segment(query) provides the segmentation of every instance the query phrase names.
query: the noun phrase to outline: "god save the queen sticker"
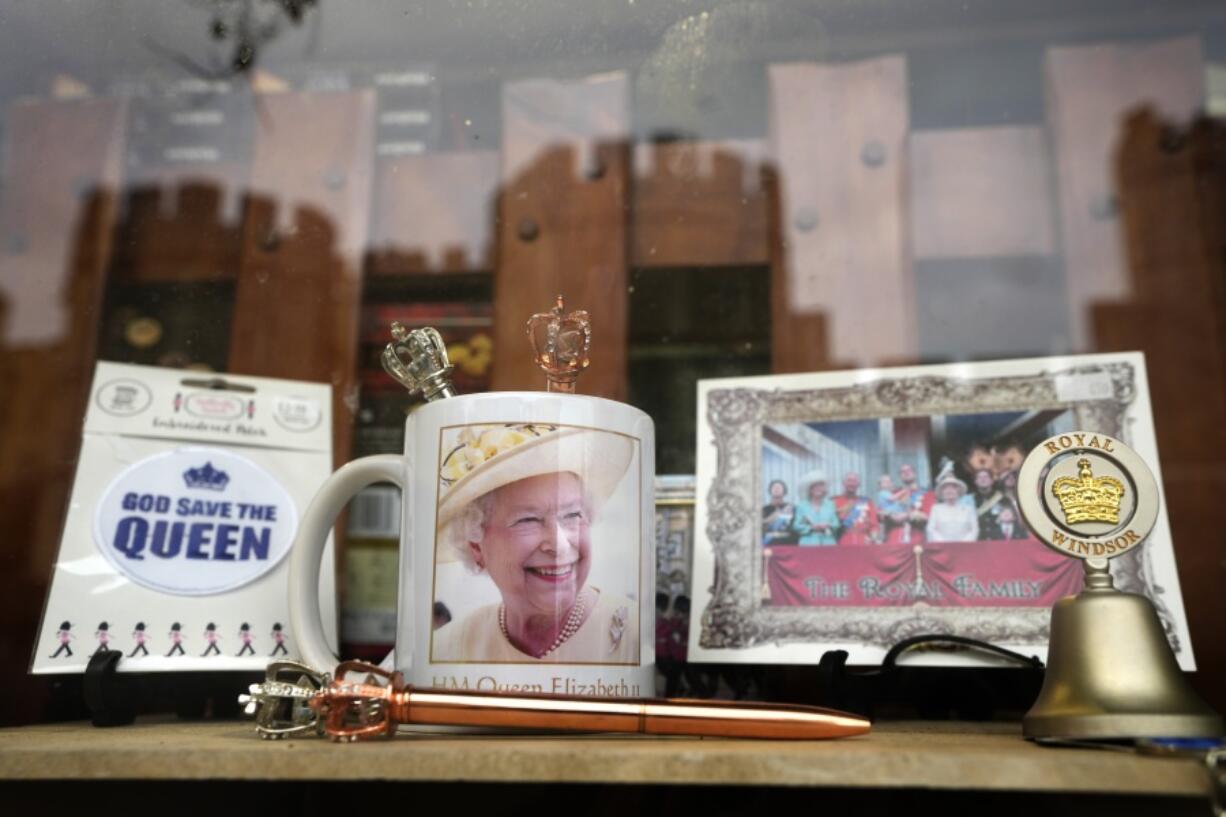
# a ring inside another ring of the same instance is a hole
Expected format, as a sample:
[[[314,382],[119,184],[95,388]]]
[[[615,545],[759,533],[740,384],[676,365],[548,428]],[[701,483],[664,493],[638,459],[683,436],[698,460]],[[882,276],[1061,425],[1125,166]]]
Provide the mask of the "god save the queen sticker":
[[[287,491],[266,471],[244,457],[210,447],[187,447],[149,457],[128,467],[107,488],[96,510],[94,527],[96,546],[118,571],[139,585],[169,594],[194,596],[219,593],[250,583],[276,566],[290,550],[298,523],[297,511]]]

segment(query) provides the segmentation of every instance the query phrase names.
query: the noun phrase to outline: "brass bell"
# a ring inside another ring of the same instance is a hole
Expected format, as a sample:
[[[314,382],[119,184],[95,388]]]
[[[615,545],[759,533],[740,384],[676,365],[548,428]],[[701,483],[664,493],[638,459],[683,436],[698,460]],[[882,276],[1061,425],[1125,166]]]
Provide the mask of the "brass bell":
[[[1108,560],[1141,545],[1157,522],[1159,493],[1154,476],[1140,456],[1121,441],[1103,434],[1071,432],[1049,438],[1029,452],[1019,472],[1019,505],[1034,535],[1064,555],[1084,559],[1085,588],[1076,596],[1062,599],[1052,607],[1047,668],[1040,694],[1023,721],[1024,737],[1036,739],[1124,740],[1142,738],[1205,738],[1223,735],[1223,719],[1193,691],[1179,667],[1152,603],[1146,597],[1114,589]]]
[[[1088,568],[1085,589],[1076,596],[1059,600],[1052,609],[1047,671],[1038,698],[1023,720],[1023,734],[1028,738],[1115,739],[1174,737],[1216,737],[1223,734],[1223,720],[1191,688],[1177,663],[1152,603],[1143,596],[1114,590],[1109,572]]]

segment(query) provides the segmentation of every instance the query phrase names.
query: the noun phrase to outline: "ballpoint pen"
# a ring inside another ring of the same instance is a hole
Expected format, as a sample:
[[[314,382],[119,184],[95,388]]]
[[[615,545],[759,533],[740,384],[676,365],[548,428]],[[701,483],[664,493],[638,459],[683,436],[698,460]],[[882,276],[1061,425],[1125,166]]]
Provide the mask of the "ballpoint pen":
[[[545,730],[805,740],[847,737],[868,733],[870,722],[852,714],[810,706],[698,700],[633,699],[456,690],[415,689],[404,686],[401,675],[359,661],[339,664],[334,678],[292,661],[270,664],[265,683],[251,686],[251,694],[239,698],[255,716],[261,737],[276,738],[297,734],[323,734],[339,742],[394,735],[398,724],[452,725]],[[356,673],[362,680],[349,680]]]

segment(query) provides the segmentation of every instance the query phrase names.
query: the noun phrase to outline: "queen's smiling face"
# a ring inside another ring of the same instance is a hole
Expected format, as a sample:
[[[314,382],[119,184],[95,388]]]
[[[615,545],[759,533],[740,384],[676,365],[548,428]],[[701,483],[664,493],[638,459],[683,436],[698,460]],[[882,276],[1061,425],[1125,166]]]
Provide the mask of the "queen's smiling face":
[[[484,566],[497,587],[509,612],[531,616],[546,615],[565,616],[575,602],[590,570],[590,514],[585,500],[582,482],[576,475],[566,472],[529,477],[506,485],[494,491],[485,505],[482,541],[468,543],[478,563]]]

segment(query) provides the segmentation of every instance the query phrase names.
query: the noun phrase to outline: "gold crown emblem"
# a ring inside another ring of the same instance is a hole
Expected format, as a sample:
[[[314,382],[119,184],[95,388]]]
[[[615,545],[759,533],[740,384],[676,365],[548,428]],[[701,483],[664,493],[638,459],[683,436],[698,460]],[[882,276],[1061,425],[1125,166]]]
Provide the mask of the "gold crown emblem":
[[[1078,460],[1079,474],[1077,478],[1062,477],[1054,481],[1051,490],[1060,503],[1068,524],[1091,522],[1118,523],[1121,504],[1125,491],[1124,484],[1111,476],[1093,477],[1090,460],[1083,458]]]

